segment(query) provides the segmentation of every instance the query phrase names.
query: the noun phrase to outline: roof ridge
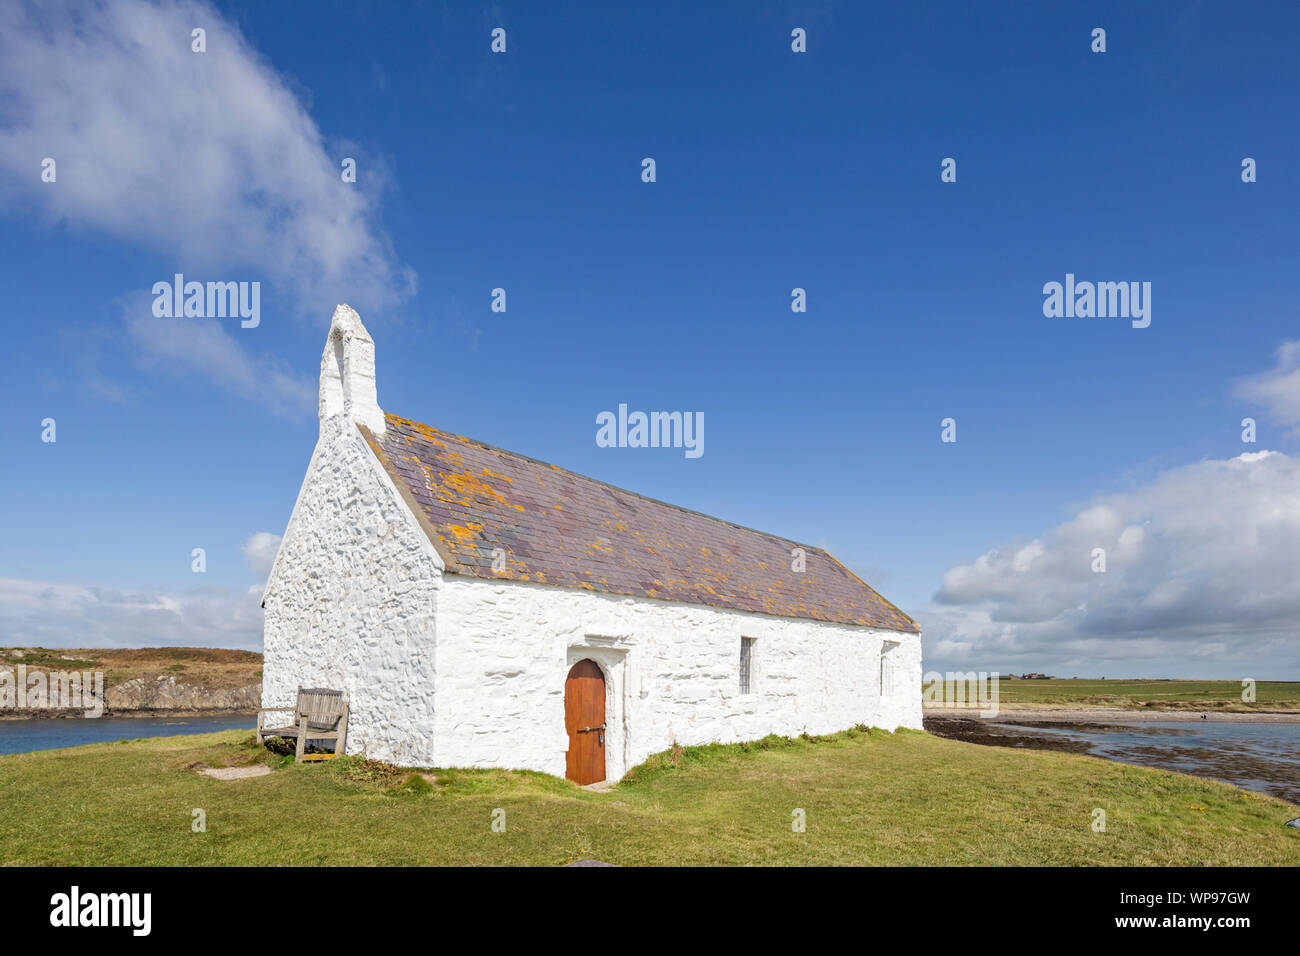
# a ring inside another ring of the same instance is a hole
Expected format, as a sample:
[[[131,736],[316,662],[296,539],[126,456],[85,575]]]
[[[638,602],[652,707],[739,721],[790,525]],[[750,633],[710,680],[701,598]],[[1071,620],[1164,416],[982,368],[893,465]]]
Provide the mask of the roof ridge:
[[[815,551],[834,559],[826,549],[822,548],[731,521],[723,518],[660,499],[616,485],[564,467],[466,436],[432,426],[392,413],[385,412],[385,417],[396,419],[474,444],[491,451],[507,455],[560,471],[608,488],[660,505],[722,523],[738,529],[795,545],[799,547]]]

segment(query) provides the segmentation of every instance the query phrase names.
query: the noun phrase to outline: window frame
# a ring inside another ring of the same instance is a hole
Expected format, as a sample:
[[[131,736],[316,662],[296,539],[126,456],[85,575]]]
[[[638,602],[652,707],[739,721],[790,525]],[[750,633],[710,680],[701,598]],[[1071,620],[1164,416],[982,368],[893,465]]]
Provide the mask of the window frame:
[[[899,642],[884,640],[881,645],[879,657],[879,685],[878,690],[880,699],[890,698],[894,692],[894,678],[893,655],[899,646]]]
[[[738,683],[740,696],[753,696],[755,692],[755,653],[757,638],[741,636]]]

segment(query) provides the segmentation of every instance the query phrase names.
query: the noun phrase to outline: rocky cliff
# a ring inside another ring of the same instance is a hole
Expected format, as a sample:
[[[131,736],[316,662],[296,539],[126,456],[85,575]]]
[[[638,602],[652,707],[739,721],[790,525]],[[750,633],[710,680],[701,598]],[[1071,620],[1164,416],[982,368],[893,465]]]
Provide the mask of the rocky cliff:
[[[251,711],[261,707],[261,683],[236,688],[214,689],[184,682],[171,675],[160,675],[152,679],[143,677],[128,680],[118,685],[105,687],[105,710],[111,713],[142,710],[150,711],[161,710],[208,711],[215,710]]]

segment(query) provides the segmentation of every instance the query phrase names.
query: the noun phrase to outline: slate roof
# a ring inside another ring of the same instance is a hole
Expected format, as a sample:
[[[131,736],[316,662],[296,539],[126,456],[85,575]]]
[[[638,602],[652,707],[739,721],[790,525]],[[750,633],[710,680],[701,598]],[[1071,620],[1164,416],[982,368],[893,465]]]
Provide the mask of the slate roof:
[[[389,414],[382,438],[362,429],[370,446],[416,513],[450,573],[539,583],[791,617],[918,632],[919,625],[821,549],[757,531],[639,495],[539,461]],[[791,551],[798,546],[806,552],[806,571],[791,571]],[[493,571],[493,550],[505,551],[504,571]]]

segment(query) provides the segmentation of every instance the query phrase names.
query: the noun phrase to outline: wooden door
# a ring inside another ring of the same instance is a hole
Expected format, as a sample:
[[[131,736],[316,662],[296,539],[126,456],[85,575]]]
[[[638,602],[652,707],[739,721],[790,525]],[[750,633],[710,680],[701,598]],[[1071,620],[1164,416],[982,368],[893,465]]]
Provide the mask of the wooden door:
[[[566,778],[582,785],[603,781],[606,775],[605,764],[605,684],[602,671],[594,661],[586,659],[575,664],[569,672],[565,686],[565,722],[570,744],[566,759]]]

